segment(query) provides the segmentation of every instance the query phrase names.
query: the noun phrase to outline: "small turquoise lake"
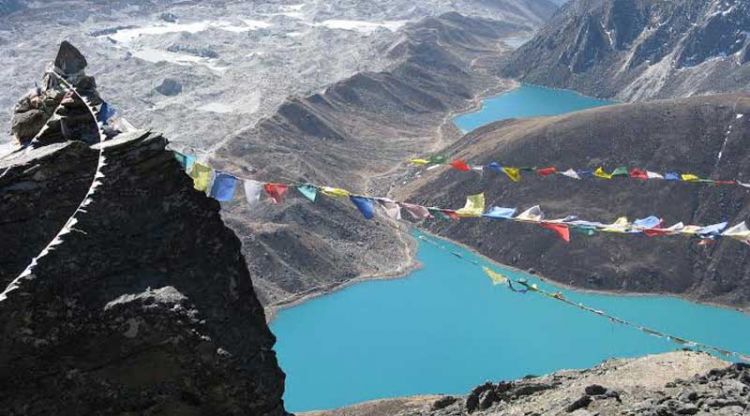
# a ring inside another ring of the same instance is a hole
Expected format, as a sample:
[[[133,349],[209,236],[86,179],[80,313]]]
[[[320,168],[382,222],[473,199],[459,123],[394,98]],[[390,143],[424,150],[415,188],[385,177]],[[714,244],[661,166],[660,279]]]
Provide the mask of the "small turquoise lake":
[[[364,282],[280,312],[271,327],[278,338],[276,349],[283,371],[287,374],[285,400],[288,411],[302,411],[335,408],[362,401],[389,397],[435,393],[463,394],[487,380],[515,379],[530,374],[544,374],[560,369],[589,367],[611,357],[631,357],[677,349],[676,345],[538,295],[513,293],[505,286],[493,286],[481,269],[460,260],[440,248],[421,243],[417,259],[425,266],[402,279]],[[669,297],[602,295],[559,289],[568,298],[667,333],[741,352],[750,353],[750,316],[731,310],[701,305]],[[495,265],[494,269],[514,278],[525,277],[547,289],[556,287],[519,271]],[[444,243],[466,257],[482,261],[481,257],[458,246]]]
[[[614,104],[614,102],[595,98],[582,95],[574,91],[553,89],[537,86],[524,84],[518,88],[484,100],[481,107],[477,111],[463,114],[454,118],[454,124],[465,133],[496,121],[513,118],[525,118],[530,117],[558,115],[600,106]]]

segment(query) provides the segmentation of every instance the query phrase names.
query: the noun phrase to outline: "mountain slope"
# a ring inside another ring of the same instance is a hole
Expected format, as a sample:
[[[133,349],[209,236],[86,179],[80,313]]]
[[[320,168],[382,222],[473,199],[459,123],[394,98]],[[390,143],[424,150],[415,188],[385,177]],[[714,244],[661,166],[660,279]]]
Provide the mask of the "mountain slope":
[[[633,415],[679,415],[706,414],[732,416],[746,415],[748,411],[748,394],[750,383],[750,366],[739,364],[730,365],[706,354],[689,352],[675,352],[626,360],[610,360],[586,370],[567,370],[540,377],[531,376],[515,381],[488,382],[477,387],[464,397],[444,396],[423,396],[373,401],[337,410],[305,413],[299,416],[400,416],[521,415],[556,416],[569,414],[582,416],[589,415],[610,416]]]
[[[661,0],[574,0],[563,7],[534,38],[515,52],[504,67],[504,74],[531,83],[574,89],[590,95],[616,98],[626,101],[687,96],[704,93],[750,90],[750,0],[671,1]]]
[[[677,100],[611,106],[562,116],[514,120],[492,124],[469,134],[447,150],[450,155],[471,159],[475,164],[495,161],[523,166],[556,166],[561,169],[604,166],[610,170],[622,165],[658,171],[673,169],[721,178],[749,180],[746,168],[750,163],[750,95],[717,95]],[[570,245],[559,241],[548,231],[522,224],[497,222],[488,220],[434,223],[430,227],[433,231],[471,246],[499,262],[523,269],[534,269],[546,278],[584,288],[631,292],[665,292],[742,307],[750,306],[750,249],[734,241],[722,241],[704,248],[685,238],[647,238],[643,236],[574,236]],[[621,215],[634,219],[654,215],[662,215],[666,223],[709,224],[725,221],[736,223],[750,218],[750,191],[740,187],[719,187],[657,181],[575,180],[561,176],[538,178],[528,173],[521,184],[512,184],[503,176],[488,171],[483,176],[449,170],[422,176],[403,189],[401,196],[418,202],[456,208],[464,206],[463,196],[484,191],[491,205],[527,208],[540,203],[548,218],[559,218],[572,214],[591,221],[611,222]]]
[[[218,150],[213,162],[218,166],[262,180],[286,179],[347,188],[352,191],[386,194],[399,177],[403,161],[411,156],[447,145],[459,137],[459,132],[447,120],[448,113],[472,105],[475,97],[486,89],[497,88],[498,79],[485,70],[508,50],[499,40],[528,28],[513,24],[449,13],[407,27],[402,37],[389,44],[382,52],[397,63],[386,71],[360,73],[326,88],[323,92],[302,98],[290,98],[270,117],[231,138]],[[267,205],[251,210],[242,202],[226,206],[225,218],[243,239],[250,269],[269,278],[256,283],[263,301],[269,305],[293,301],[306,294],[324,292],[359,276],[400,274],[412,264],[413,241],[394,229],[398,225],[383,219],[365,221],[346,199],[339,202],[323,197],[313,204],[292,193],[290,200],[282,206]]]

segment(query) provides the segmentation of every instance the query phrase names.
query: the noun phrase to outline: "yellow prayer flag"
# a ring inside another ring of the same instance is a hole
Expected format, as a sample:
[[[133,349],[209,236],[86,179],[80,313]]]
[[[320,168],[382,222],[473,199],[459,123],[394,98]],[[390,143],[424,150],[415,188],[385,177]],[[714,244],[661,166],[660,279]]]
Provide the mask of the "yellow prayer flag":
[[[681,177],[682,181],[689,182],[695,182],[700,181],[700,178],[696,175],[689,173],[684,173],[686,174],[682,174]]]
[[[412,159],[409,161],[412,165],[421,166],[426,165],[430,163],[430,161],[425,159],[420,159],[416,158],[418,159]]]
[[[491,280],[493,284],[494,285],[505,284],[508,280],[505,276],[501,274],[494,271],[487,267],[483,267],[483,269],[486,274]]]
[[[614,223],[609,225],[602,229],[603,232],[620,233],[626,233],[630,225],[629,221],[628,221],[627,217],[619,217]]]
[[[481,217],[484,212],[485,208],[485,197],[483,193],[472,195],[468,196],[464,208],[457,210],[456,213],[458,216],[466,218],[469,217]]]
[[[502,167],[503,172],[514,182],[519,182],[521,179],[520,170],[519,168],[507,167]]]
[[[598,167],[593,174],[595,176],[604,179],[611,179],[612,177],[612,175],[604,171],[602,167]]]
[[[348,197],[352,194],[350,192],[344,189],[339,188],[327,187],[323,187],[321,190],[324,194],[333,197]]]
[[[208,166],[199,162],[195,162],[191,171],[190,174],[194,181],[194,189],[201,191],[206,191],[209,185],[211,179],[212,173],[212,169]]]

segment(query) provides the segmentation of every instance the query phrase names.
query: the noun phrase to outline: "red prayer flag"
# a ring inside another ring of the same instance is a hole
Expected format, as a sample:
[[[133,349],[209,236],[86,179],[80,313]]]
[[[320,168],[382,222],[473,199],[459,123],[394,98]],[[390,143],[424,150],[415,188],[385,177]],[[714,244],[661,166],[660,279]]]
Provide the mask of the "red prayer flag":
[[[465,161],[460,159],[458,159],[453,161],[449,164],[455,169],[461,171],[470,171],[471,169]]]
[[[461,218],[460,217],[456,212],[455,210],[442,209],[441,212],[446,215],[453,220],[458,220]]]
[[[714,181],[715,186],[716,185],[735,185],[737,184],[736,181],[732,180],[718,180]]]
[[[264,189],[267,194],[272,200],[274,204],[279,204],[283,202],[283,198],[288,189],[288,185],[280,184],[268,183],[264,185]]]
[[[630,172],[630,177],[635,179],[648,180],[648,176],[647,172],[641,169],[636,168],[632,168]]]
[[[660,228],[653,228],[649,229],[645,229],[642,231],[646,236],[651,237],[657,237],[667,235],[670,231],[666,229]]]
[[[546,167],[544,168],[538,168],[537,170],[537,174],[544,177],[547,176],[557,173],[557,169],[554,167]]]
[[[564,224],[545,222],[540,223],[540,225],[543,228],[553,231],[562,239],[566,242],[570,243],[570,231],[568,225]]]

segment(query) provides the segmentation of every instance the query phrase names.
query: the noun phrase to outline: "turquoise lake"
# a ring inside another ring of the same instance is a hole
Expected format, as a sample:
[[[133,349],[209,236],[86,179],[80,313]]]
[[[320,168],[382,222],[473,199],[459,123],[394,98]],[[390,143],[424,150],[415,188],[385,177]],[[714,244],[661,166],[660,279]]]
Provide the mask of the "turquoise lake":
[[[481,269],[429,244],[420,244],[417,258],[424,267],[401,279],[364,282],[280,312],[270,326],[278,339],[275,349],[282,368],[287,375],[285,399],[287,411],[302,411],[335,408],[367,400],[421,394],[466,394],[471,388],[488,380],[514,379],[531,374],[544,374],[561,369],[590,367],[610,357],[631,357],[677,349],[676,345],[555,301],[533,294],[517,294],[502,286],[493,286]],[[669,334],[748,354],[750,347],[750,316],[731,310],[701,305],[669,297],[610,296],[557,289],[570,299]],[[525,85],[518,89],[487,100],[481,111],[458,117],[454,122],[466,131],[503,118],[564,113],[609,103],[570,92]],[[525,277],[545,288],[555,287],[522,272],[496,266],[496,270],[514,278]],[[481,257],[451,243],[444,243],[467,258],[484,261]]]
[[[630,357],[679,349],[676,345],[532,293],[522,294],[512,292],[505,286],[493,286],[480,268],[470,265],[431,245],[421,243],[417,259],[425,266],[402,279],[364,282],[280,312],[271,328],[278,338],[276,348],[281,366],[287,374],[285,400],[289,411],[328,409],[372,399],[430,393],[463,394],[487,380],[515,379],[530,374],[543,374],[560,369],[589,367],[611,357]],[[731,310],[701,305],[669,297],[599,295],[559,289],[568,298],[670,334],[744,353],[750,353],[750,316]],[[525,277],[545,288],[555,288],[525,273],[495,265],[494,269],[514,278]],[[464,256],[482,261],[481,257],[450,243],[444,243]]]
[[[454,124],[463,131],[467,132],[496,121],[513,118],[523,118],[541,116],[558,115],[600,106],[613,104],[615,102],[582,95],[574,91],[552,89],[533,85],[523,84],[521,87],[484,100],[482,106],[479,110],[454,117]]]

